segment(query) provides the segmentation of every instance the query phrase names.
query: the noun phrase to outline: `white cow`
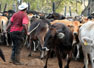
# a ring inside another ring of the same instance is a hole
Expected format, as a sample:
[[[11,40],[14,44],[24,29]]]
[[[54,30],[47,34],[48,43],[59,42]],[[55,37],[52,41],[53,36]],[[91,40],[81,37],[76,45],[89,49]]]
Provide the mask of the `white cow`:
[[[85,64],[84,68],[88,68],[88,54],[89,54],[92,67],[93,68],[94,68],[94,21],[88,21],[88,22],[82,25],[79,30],[79,39],[80,43],[82,46],[82,48],[84,56],[84,66]]]

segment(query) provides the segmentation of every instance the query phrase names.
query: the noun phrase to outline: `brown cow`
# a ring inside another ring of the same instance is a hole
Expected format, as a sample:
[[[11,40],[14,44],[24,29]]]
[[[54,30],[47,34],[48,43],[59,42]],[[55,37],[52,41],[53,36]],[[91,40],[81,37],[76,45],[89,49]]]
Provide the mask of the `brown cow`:
[[[52,22],[50,23],[53,24],[58,23],[56,22],[62,23],[69,27],[72,31],[74,33],[78,33],[79,28],[80,24],[80,22],[78,21],[70,21],[66,19],[64,20],[55,20]],[[71,26],[71,27],[70,28],[70,26]]]

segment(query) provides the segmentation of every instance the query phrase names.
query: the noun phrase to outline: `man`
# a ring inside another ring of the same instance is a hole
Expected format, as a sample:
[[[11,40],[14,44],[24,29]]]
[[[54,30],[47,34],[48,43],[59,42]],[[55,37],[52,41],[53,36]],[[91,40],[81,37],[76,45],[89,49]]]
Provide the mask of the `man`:
[[[22,47],[23,44],[21,43],[24,43],[24,37],[27,33],[28,35],[27,31],[27,27],[29,20],[27,15],[26,12],[28,6],[25,2],[23,3],[20,5],[19,5],[18,9],[21,11],[16,12],[11,18],[11,22],[8,26],[6,30],[7,32],[9,28],[10,29],[10,33],[13,44],[11,58],[11,62],[14,64],[19,65],[23,64],[20,62],[20,54]]]

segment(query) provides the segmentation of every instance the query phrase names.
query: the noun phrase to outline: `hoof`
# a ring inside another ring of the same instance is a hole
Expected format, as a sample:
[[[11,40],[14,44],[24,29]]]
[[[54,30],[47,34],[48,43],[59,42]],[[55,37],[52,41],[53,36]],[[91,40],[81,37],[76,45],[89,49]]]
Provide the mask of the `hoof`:
[[[29,54],[28,57],[31,57],[32,55],[33,54]]]
[[[65,66],[64,68],[69,68],[69,66]]]
[[[85,65],[82,67],[85,68]]]
[[[34,50],[34,52],[37,52],[37,50]]]
[[[42,60],[45,58],[41,57],[39,58]]]
[[[47,68],[47,66],[44,66],[44,68]]]

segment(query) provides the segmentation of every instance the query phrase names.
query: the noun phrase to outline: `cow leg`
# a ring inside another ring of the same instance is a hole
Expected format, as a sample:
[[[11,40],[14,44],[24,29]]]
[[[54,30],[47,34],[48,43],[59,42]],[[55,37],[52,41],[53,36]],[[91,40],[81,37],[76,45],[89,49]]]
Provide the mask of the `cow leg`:
[[[36,50],[36,46],[35,41],[33,41],[34,49],[35,52]]]
[[[36,43],[36,47],[37,51],[38,49],[41,50],[40,45],[39,41],[37,39]],[[39,49],[39,48],[40,48],[40,49]]]
[[[56,50],[56,55],[58,59],[59,68],[62,68],[62,59],[61,54],[59,50]]]
[[[44,37],[41,38],[40,36],[39,39],[41,46],[43,49],[44,41]],[[44,57],[44,50],[42,49],[41,54],[40,58],[43,59]]]
[[[29,39],[29,44],[28,45],[30,48],[30,52],[28,56],[30,56],[28,57],[32,56],[32,46],[31,48],[32,41],[33,40]]]
[[[30,52],[28,56],[29,56],[29,57],[33,55],[30,53],[32,53],[31,50],[32,50],[30,45]]]
[[[46,61],[44,68],[47,68],[48,59],[50,55],[51,51],[49,50],[47,54]]]
[[[76,57],[77,59],[80,58],[79,55],[80,51],[79,53],[79,45],[77,43],[77,52],[78,50]]]
[[[27,35],[25,41],[24,46],[28,45],[27,44],[27,42],[29,37]]]
[[[93,68],[94,68],[94,53],[93,55],[94,52],[93,52],[91,53],[90,54],[90,59],[92,67]]]
[[[82,68],[88,68],[88,57],[87,53],[83,50],[84,60],[84,67]]]
[[[7,33],[5,33],[6,41],[7,46],[9,46],[8,39]]]
[[[67,63],[64,68],[69,68],[69,64],[72,58],[72,51],[70,51],[68,55]]]
[[[39,37],[39,40],[42,48],[43,48],[44,42],[44,37]]]
[[[44,57],[44,51],[42,49],[40,58],[43,59]]]

